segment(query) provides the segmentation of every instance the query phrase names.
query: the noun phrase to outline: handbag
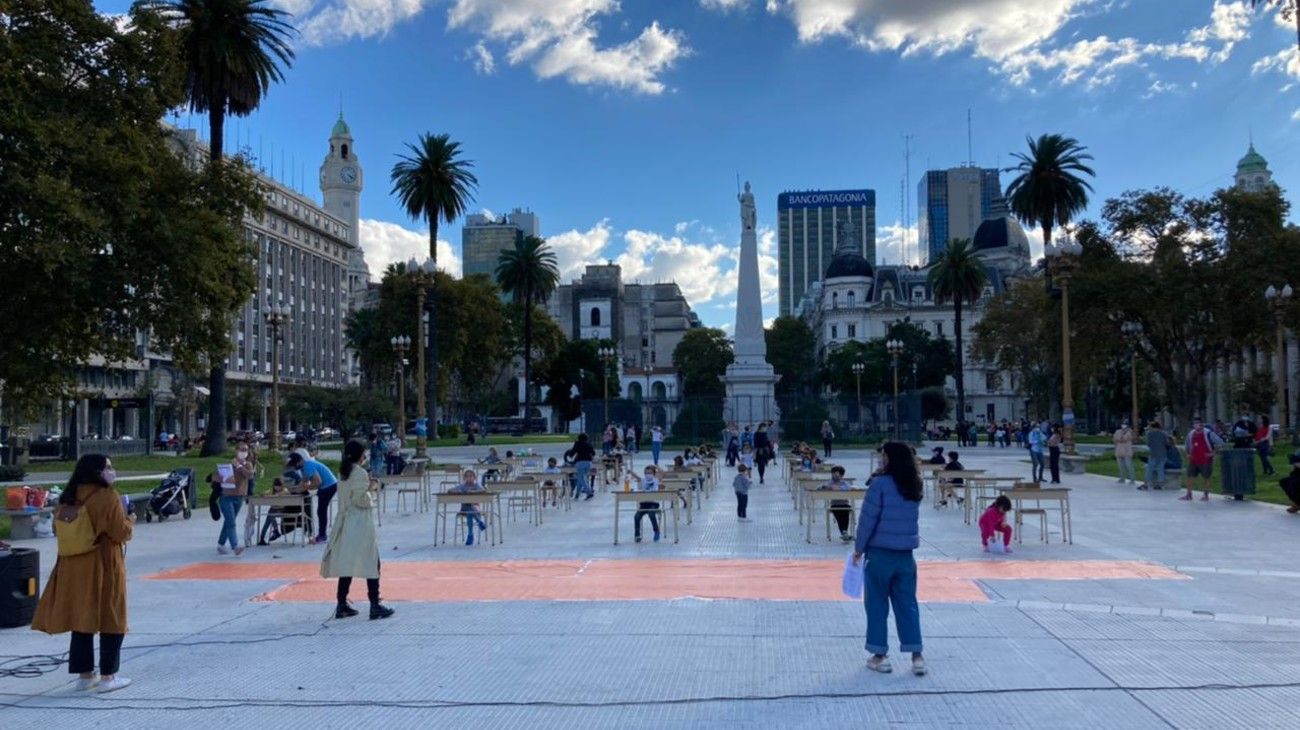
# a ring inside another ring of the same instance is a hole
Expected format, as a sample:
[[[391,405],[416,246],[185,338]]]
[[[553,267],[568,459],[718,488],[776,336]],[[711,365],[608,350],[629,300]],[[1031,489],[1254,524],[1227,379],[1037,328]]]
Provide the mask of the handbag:
[[[842,592],[847,598],[856,599],[863,597],[865,565],[854,565],[854,555],[851,550],[846,556],[842,578]]]

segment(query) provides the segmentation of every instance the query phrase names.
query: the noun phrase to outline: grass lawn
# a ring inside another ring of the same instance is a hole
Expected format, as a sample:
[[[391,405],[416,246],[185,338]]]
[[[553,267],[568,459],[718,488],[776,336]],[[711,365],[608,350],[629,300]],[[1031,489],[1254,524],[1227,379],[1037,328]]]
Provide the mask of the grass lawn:
[[[1291,471],[1285,454],[1276,453],[1270,460],[1277,474],[1270,477],[1263,476],[1259,471],[1259,465],[1256,459],[1256,492],[1246,498],[1275,504],[1290,505],[1289,500],[1278,484],[1278,480]],[[1089,473],[1118,478],[1118,466],[1113,457],[1108,455],[1089,458],[1086,467]],[[1214,474],[1211,481],[1211,490],[1216,493],[1222,493],[1221,482],[1221,459],[1216,459]],[[1135,459],[1135,466],[1140,480],[1143,476],[1146,464]],[[1166,491],[1179,488],[1181,483],[1175,485],[1172,479],[1166,487]]]

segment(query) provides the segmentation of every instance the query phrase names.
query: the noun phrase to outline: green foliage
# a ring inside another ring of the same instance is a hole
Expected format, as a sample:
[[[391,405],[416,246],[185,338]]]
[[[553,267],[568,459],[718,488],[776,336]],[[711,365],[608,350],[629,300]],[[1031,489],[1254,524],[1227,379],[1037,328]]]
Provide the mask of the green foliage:
[[[953,374],[955,379],[958,414],[965,414],[964,364],[965,350],[963,344],[963,330],[962,315],[964,305],[975,303],[981,295],[987,280],[983,262],[975,252],[969,239],[954,239],[940,258],[933,264],[928,276],[937,302],[952,301],[954,306],[955,365]]]
[[[0,482],[8,482],[21,481],[26,478],[26,471],[22,466],[16,465],[0,465]]]
[[[946,420],[951,412],[952,404],[943,388],[937,386],[923,389],[920,393],[921,417],[924,421],[939,421]]]
[[[581,416],[582,400],[587,399],[603,399],[604,373],[608,367],[612,372],[614,364],[603,363],[598,354],[599,347],[612,345],[612,341],[577,340],[564,342],[555,355],[540,362],[534,382],[549,389],[545,401],[564,423],[575,420]],[[616,377],[611,372],[610,383],[610,397],[618,397],[621,388]],[[578,389],[577,398],[572,394],[575,385]]]
[[[559,275],[555,255],[543,239],[533,236],[528,236],[516,241],[514,248],[500,253],[498,265],[495,272],[497,282],[515,303],[519,313],[517,318],[522,321],[523,379],[528,386],[524,389],[524,416],[531,414],[532,382],[533,340],[535,314],[533,305],[545,303],[558,285]],[[524,434],[528,433],[531,419],[524,418]],[[541,317],[548,320],[543,311]],[[559,328],[555,326],[554,331],[559,332]]]
[[[802,319],[790,316],[783,316],[777,318],[765,333],[767,359],[781,379],[777,384],[777,391],[781,393],[795,393],[810,385],[816,370],[814,354],[816,343],[814,334]]]
[[[1235,384],[1233,391],[1233,403],[1244,413],[1261,413],[1268,414],[1277,401],[1277,386],[1274,374],[1266,369],[1256,372]]]
[[[805,398],[799,400],[798,404],[787,412],[783,412],[781,418],[782,438],[786,440],[799,440],[811,442],[820,442],[820,431],[822,423],[830,418],[826,405],[819,398]],[[833,424],[835,431],[839,432],[838,424]]]
[[[734,359],[734,352],[724,331],[714,328],[697,328],[687,331],[674,350],[672,360],[683,379],[683,394],[694,398],[706,395],[723,395],[726,389],[720,379]]]
[[[442,424],[437,426],[437,434],[439,439],[458,439],[461,434],[461,429],[459,424]]]
[[[6,382],[5,406],[18,412],[37,407],[66,392],[77,364],[99,354],[109,361],[135,358],[137,332],[150,330],[153,348],[171,352],[183,368],[194,371],[205,353],[228,351],[229,316],[245,304],[253,285],[252,249],[244,239],[241,221],[246,211],[257,212],[261,203],[253,178],[240,162],[223,165],[210,176],[194,172],[177,153],[169,131],[157,121],[183,102],[179,36],[152,14],[134,11],[130,30],[120,31],[110,19],[97,15],[89,3],[16,0],[6,3],[0,45],[0,277],[0,336],[6,355],[0,359],[0,381]]]
[[[899,357],[899,391],[911,389],[913,366],[916,370],[916,384],[918,388],[943,384],[954,366],[954,355],[952,346],[946,339],[933,337],[909,320],[893,323],[884,337],[865,342],[851,341],[834,350],[827,356],[819,375],[819,382],[842,394],[857,395],[857,380],[852,370],[854,363],[862,363],[861,388],[864,395],[893,394],[893,361],[886,346],[887,339],[902,341],[904,348]]]
[[[1017,281],[990,300],[984,308],[981,320],[974,326],[971,352],[979,361],[992,364],[1001,372],[1010,374],[1012,387],[1035,404],[1037,413],[1047,413],[1050,406],[1060,354],[1059,311],[1053,304],[1041,279]]]
[[[1076,215],[1086,209],[1091,186],[1082,176],[1094,177],[1096,172],[1085,163],[1093,158],[1077,140],[1057,134],[1044,134],[1037,139],[1027,138],[1029,153],[1012,153],[1019,163],[1014,169],[1020,173],[1007,187],[1010,208],[1014,215],[1024,223],[1042,228],[1045,242],[1051,244],[1054,227],[1068,225]]]
[[[721,399],[705,398],[691,398],[678,413],[671,430],[671,436],[676,439],[685,439],[697,442],[701,439],[715,440],[724,428],[722,404]]]

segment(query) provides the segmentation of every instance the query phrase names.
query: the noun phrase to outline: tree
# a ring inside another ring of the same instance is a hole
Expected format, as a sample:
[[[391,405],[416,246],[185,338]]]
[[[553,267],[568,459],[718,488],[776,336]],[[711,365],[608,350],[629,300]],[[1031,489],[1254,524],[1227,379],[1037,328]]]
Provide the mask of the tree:
[[[734,352],[724,331],[714,328],[695,328],[687,331],[674,349],[671,360],[682,376],[684,394],[690,396],[723,396],[726,389],[720,379],[734,360]]]
[[[151,349],[170,351],[177,365],[189,373],[199,368],[199,354],[227,349],[231,314],[244,305],[253,286],[252,249],[243,236],[244,211],[261,209],[256,182],[242,161],[234,161],[212,175],[197,174],[177,152],[180,142],[157,121],[183,102],[179,35],[156,15],[136,8],[122,29],[85,2],[11,1],[0,12],[0,263],[0,342],[4,342],[0,368],[6,412],[28,411],[70,391],[78,365],[97,355],[109,362],[137,359],[140,334],[148,334]]]
[[[294,57],[291,41],[296,32],[289,22],[290,14],[261,0],[142,0],[140,6],[158,14],[179,31],[181,38],[180,56],[185,67],[184,89],[186,102],[193,111],[207,114],[209,130],[209,171],[215,174],[224,163],[224,126],[226,115],[248,116],[260,106],[272,84],[284,81],[282,68],[291,67]],[[225,402],[225,361],[229,353],[228,348],[210,353],[210,391],[207,436],[202,452],[205,457],[224,452],[226,423]]]
[[[765,333],[767,359],[781,379],[777,384],[777,392],[788,394],[800,392],[811,381],[816,369],[814,354],[816,343],[815,337],[808,325],[799,317],[783,316],[777,318]]]
[[[502,290],[525,312],[532,313],[535,304],[544,304],[559,284],[559,275],[556,257],[543,239],[532,235],[516,241],[515,247],[501,252],[496,270],[496,279]],[[524,400],[524,434],[529,432],[530,414],[531,368],[533,353],[533,316],[521,316],[523,324]]]
[[[602,371],[605,367],[598,355],[599,342],[592,340],[574,340],[564,342],[554,356],[539,361],[535,383],[547,388],[545,400],[562,422],[567,423],[582,416],[582,401],[587,398],[601,399],[603,395]]]
[[[1059,321],[1054,312],[1047,290],[1038,281],[1017,281],[986,303],[980,321],[972,328],[973,336],[971,354],[979,360],[993,365],[999,372],[1009,373],[1017,391],[1035,405],[1037,413],[1046,414],[1051,405],[1054,384],[1055,364],[1059,359]]]
[[[937,386],[923,389],[920,393],[921,416],[924,421],[938,421],[947,419],[951,411],[951,404],[943,388]]]
[[[471,171],[474,162],[460,158],[460,143],[452,141],[448,135],[420,134],[416,144],[407,144],[409,155],[401,155],[391,171],[392,191],[411,218],[426,221],[429,227],[429,257],[437,269],[437,236],[440,220],[450,224],[463,215],[472,201],[477,179]],[[439,280],[435,274],[426,299],[426,309],[430,314],[429,335],[426,341],[427,365],[430,376],[426,381],[426,398],[429,411],[427,416],[431,424],[438,424],[438,384],[441,377],[438,356],[437,318],[439,291]]]
[[[898,362],[901,389],[909,388],[909,376],[915,366],[916,387],[943,386],[952,370],[954,358],[952,346],[946,339],[933,337],[909,320],[892,323],[885,336],[864,342],[852,341],[834,350],[828,355],[818,376],[819,383],[843,394],[856,395],[859,379],[852,370],[854,364],[861,363],[864,367],[860,378],[863,393],[871,395],[893,394],[893,360],[885,343],[892,338],[903,342],[904,346]]]
[[[936,301],[952,301],[954,306],[955,377],[958,419],[965,418],[964,359],[962,316],[964,302],[973,304],[981,295],[988,276],[982,262],[967,239],[954,239],[947,249],[933,265],[929,273],[929,279]]]
[[[1294,20],[1297,27],[1297,46],[1300,50],[1300,3],[1295,0],[1251,0],[1251,7],[1255,8],[1261,5],[1282,5],[1282,13],[1284,17]]]
[[[1233,401],[1240,411],[1247,414],[1269,413],[1272,408],[1276,403],[1277,395],[1275,376],[1268,370],[1261,370],[1250,375],[1235,385]]]
[[[1053,227],[1065,226],[1086,208],[1091,187],[1081,176],[1095,176],[1094,171],[1084,162],[1093,158],[1075,139],[1056,134],[1044,134],[1037,139],[1027,138],[1030,154],[1012,153],[1021,163],[1009,170],[1021,173],[1008,185],[1007,190],[1011,211],[1024,224],[1041,226],[1045,244],[1051,244]]]

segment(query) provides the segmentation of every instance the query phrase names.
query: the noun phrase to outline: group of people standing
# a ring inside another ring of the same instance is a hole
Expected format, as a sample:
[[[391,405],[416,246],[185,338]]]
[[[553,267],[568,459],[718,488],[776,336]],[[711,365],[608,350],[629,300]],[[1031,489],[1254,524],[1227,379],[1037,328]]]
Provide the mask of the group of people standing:
[[[770,434],[771,422],[763,420],[753,430],[747,423],[741,430],[734,421],[728,424],[722,436],[724,446],[725,462],[728,467],[734,467],[738,464],[745,464],[748,470],[756,470],[759,476],[759,483],[764,484],[767,466],[775,457],[775,448]]]

